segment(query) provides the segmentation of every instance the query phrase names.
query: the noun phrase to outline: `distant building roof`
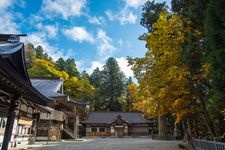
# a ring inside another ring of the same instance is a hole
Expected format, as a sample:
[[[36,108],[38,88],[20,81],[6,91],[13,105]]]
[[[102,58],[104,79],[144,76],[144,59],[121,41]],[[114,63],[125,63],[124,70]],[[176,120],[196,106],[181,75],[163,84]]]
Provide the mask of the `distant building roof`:
[[[63,83],[63,80],[59,78],[55,77],[34,77],[36,78],[32,78],[31,81],[32,85],[41,93],[47,97],[51,98],[62,97],[66,97],[69,95],[64,94],[59,92],[61,87]],[[81,106],[82,107],[86,107],[87,104],[88,106],[88,103],[84,101],[80,100],[76,100],[68,96],[69,100],[68,102],[73,105]]]
[[[34,87],[40,92],[47,97],[51,98],[53,97],[57,97],[68,96],[62,93],[59,93],[60,87],[62,86],[63,82],[63,80],[59,78],[49,78],[43,77],[45,78],[39,77],[41,78],[32,78],[31,81],[33,87]]]
[[[77,100],[70,98],[69,103],[75,105],[83,107],[87,107],[85,106],[89,105],[89,103],[85,101],[79,100]]]
[[[90,112],[88,116],[88,119],[82,123],[89,124],[110,124],[116,120],[119,117],[126,122],[130,124],[145,123],[150,123],[150,120],[144,118],[143,114],[138,112]]]

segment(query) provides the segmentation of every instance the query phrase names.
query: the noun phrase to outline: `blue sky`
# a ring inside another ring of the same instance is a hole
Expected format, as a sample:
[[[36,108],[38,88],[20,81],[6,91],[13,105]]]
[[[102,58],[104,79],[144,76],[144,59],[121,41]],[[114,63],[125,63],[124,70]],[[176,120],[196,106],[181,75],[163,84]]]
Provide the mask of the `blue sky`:
[[[140,25],[141,11],[142,6],[146,0],[0,0],[0,11],[1,15],[0,20],[0,33],[24,33],[29,35],[21,40],[26,43],[29,42],[33,43],[35,47],[41,45],[48,54],[56,60],[60,57],[66,58],[70,57],[75,59],[78,68],[80,72],[86,70],[90,75],[96,67],[102,68],[108,57],[115,57],[119,65],[126,76],[133,76],[133,73],[127,65],[126,56],[137,57],[143,57],[146,51],[145,46],[145,42],[138,40],[138,36],[146,32],[146,29]],[[156,0],[156,2],[163,2],[163,0]],[[168,5],[171,0],[167,0]]]

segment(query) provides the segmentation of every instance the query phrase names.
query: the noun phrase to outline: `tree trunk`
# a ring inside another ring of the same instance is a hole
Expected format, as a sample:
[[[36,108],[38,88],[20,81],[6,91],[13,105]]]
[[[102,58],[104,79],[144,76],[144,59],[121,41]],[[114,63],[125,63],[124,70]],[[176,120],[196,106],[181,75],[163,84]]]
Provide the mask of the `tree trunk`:
[[[193,135],[192,132],[193,127],[192,123],[192,119],[190,117],[187,119],[188,131],[188,143],[192,145],[193,145],[192,140]]]
[[[211,119],[209,115],[208,110],[207,110],[205,102],[201,99],[200,101],[201,109],[202,109],[205,122],[206,125],[210,133],[213,137],[216,137],[215,129]]]
[[[162,115],[164,116],[158,116],[158,131],[159,129],[158,135],[159,139],[162,139],[167,140],[168,139],[167,124],[167,120],[166,115]]]
[[[174,135],[175,139],[179,139],[181,137],[181,133],[178,123],[175,123],[174,126],[173,137]]]

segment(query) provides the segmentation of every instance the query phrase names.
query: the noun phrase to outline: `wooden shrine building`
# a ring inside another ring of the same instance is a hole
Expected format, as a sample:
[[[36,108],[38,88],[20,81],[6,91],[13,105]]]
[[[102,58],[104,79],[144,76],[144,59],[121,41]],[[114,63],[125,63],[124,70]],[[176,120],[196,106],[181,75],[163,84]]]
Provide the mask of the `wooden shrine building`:
[[[16,138],[18,131],[25,131],[26,133],[30,133],[32,122],[33,116],[33,112],[41,110],[41,105],[43,106],[47,105],[48,99],[44,96],[38,91],[32,87],[26,68],[25,64],[24,51],[24,44],[19,42],[19,35],[0,35],[0,136],[2,133],[3,141],[0,148],[3,150],[7,150],[9,143],[12,139]],[[22,125],[18,128],[18,124]],[[12,137],[12,131],[14,135]]]
[[[86,128],[86,136],[106,136],[104,137],[111,136],[115,137],[132,136],[146,136],[150,135],[150,133],[151,121],[145,118],[142,113],[136,112],[90,112],[86,121],[82,122],[82,123]]]
[[[86,109],[88,105],[87,103],[80,101],[72,99],[70,96],[63,93],[63,80],[59,78],[58,78],[36,77],[38,78],[32,78],[31,81],[33,86],[44,95],[49,98],[50,107],[45,107],[50,113],[51,114],[41,112],[40,115],[39,119],[36,123],[36,140],[49,140],[70,139],[74,139],[78,137],[79,127],[79,121],[82,116],[86,114]]]

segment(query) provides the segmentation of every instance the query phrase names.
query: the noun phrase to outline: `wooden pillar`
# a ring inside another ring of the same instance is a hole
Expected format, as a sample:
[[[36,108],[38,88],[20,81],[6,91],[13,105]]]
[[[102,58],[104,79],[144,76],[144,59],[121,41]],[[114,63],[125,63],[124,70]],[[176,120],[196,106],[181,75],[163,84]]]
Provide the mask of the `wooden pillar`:
[[[76,115],[74,118],[74,135],[76,140],[78,137],[78,127],[77,123],[78,119]]]
[[[10,141],[12,134],[13,127],[15,116],[16,101],[18,100],[18,97],[15,97],[11,98],[10,106],[8,111],[7,118],[7,122],[4,134],[4,136],[1,150],[8,150],[9,141]]]
[[[73,110],[75,110],[74,123],[74,134],[76,140],[78,137],[78,114],[76,108]]]

